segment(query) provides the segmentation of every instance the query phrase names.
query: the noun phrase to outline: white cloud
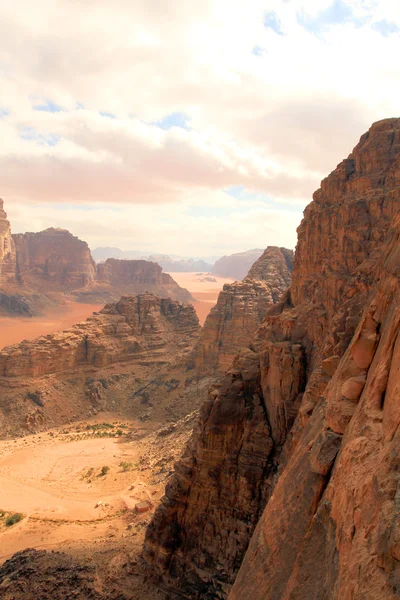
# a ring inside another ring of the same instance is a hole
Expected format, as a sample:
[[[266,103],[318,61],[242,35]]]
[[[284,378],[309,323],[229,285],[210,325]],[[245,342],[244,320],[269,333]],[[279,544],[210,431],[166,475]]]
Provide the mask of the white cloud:
[[[40,228],[54,224],[66,226],[91,242],[131,245],[157,243],[153,250],[190,252],[193,246],[204,249],[208,243],[225,251],[278,242],[279,236],[292,246],[301,210],[321,180],[351,149],[373,120],[398,114],[400,92],[399,35],[380,33],[373,24],[384,21],[400,26],[400,9],[389,0],[346,0],[354,20],[329,25],[316,32],[302,28],[298,18],[318,19],[332,8],[333,0],[251,0],[247,3],[224,0],[157,0],[146,2],[135,0],[57,0],[19,1],[3,0],[0,7],[0,109],[7,109],[9,114],[0,120],[0,192],[18,229]],[[185,113],[189,128],[164,130],[151,124],[173,113]],[[240,184],[253,193],[250,200],[238,202],[221,191]],[[275,13],[283,36],[263,24],[265,13]],[[65,109],[55,113],[33,110],[49,101]],[[71,207],[78,205],[96,208],[86,212],[91,218],[82,223],[82,211]],[[189,211],[192,206],[203,206],[205,216],[194,218]],[[215,207],[228,211],[224,217],[212,213]],[[64,203],[64,207],[48,208],[48,203]],[[101,117],[101,111],[115,114],[115,118]]]

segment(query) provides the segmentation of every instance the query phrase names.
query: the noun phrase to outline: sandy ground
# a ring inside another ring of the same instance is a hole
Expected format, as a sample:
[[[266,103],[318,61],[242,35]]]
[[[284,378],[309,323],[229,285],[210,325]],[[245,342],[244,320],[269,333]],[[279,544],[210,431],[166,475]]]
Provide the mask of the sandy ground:
[[[18,551],[30,547],[41,549],[58,549],[80,557],[91,556],[95,550],[105,546],[108,552],[113,547],[140,553],[145,527],[164,492],[165,482],[189,432],[181,433],[173,439],[161,438],[152,432],[153,426],[137,422],[122,420],[114,414],[103,413],[96,418],[44,433],[32,435],[16,440],[0,442],[0,516],[5,513],[0,520],[0,563]],[[5,517],[16,513],[23,513],[22,521],[6,527]],[[135,508],[136,504],[145,500],[149,506],[146,512],[139,514]],[[108,467],[106,475],[100,475],[103,467]],[[169,450],[172,442],[175,451]]]
[[[45,335],[51,333],[68,328],[77,323],[85,319],[95,312],[103,308],[103,304],[99,305],[95,304],[85,304],[72,302],[68,302],[66,307],[61,307],[48,313],[47,316],[30,318],[22,317],[0,317],[0,349],[11,344],[15,344],[27,339],[33,339],[41,335]]]
[[[180,286],[189,290],[196,301],[193,304],[195,308],[201,325],[203,325],[206,318],[211,309],[217,302],[219,292],[222,290],[224,284],[233,282],[234,279],[222,277],[205,273],[198,273],[191,272],[187,273],[171,272],[170,274]],[[216,280],[214,281],[205,281],[206,277]]]

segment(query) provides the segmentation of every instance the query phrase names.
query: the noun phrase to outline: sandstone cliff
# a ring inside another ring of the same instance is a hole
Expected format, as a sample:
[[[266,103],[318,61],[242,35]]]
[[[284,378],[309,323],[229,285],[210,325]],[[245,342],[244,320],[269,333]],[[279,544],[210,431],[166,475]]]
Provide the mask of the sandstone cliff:
[[[169,296],[181,301],[188,301],[192,299],[191,294],[185,289],[180,287],[170,275],[162,272],[162,267],[154,262],[143,260],[127,260],[110,258],[97,266],[97,281],[101,284],[108,284],[113,291],[114,289],[114,295],[121,295],[121,292],[130,293],[139,293],[147,291],[165,296]]]
[[[194,354],[194,363],[198,374],[217,371],[224,372],[230,367],[234,358],[240,349],[246,347],[265,317],[269,308],[280,299],[283,293],[290,285],[293,266],[293,251],[271,246],[258,258],[243,281],[225,285],[219,295],[217,303],[211,310],[206,320]]]
[[[38,233],[13,234],[17,256],[17,269],[19,281],[38,291],[60,290],[65,291],[85,287],[94,281],[96,275],[95,266],[88,245],[66,230],[57,228],[51,228]]]
[[[4,348],[0,353],[0,437],[31,427],[36,429],[66,422],[70,419],[89,414],[91,410],[114,409],[132,411],[139,410],[141,401],[146,395],[143,390],[152,391],[151,385],[159,378],[161,383],[174,377],[174,367],[179,374],[175,376],[178,387],[185,372],[187,357],[196,342],[200,328],[194,307],[166,298],[160,298],[151,294],[141,294],[134,297],[123,297],[115,304],[106,305],[100,312],[67,330]],[[154,403],[158,393],[166,395],[166,387],[154,393]],[[140,391],[134,401],[135,389]]]
[[[241,280],[244,278],[255,261],[260,257],[263,252],[261,249],[255,249],[224,256],[216,261],[212,269],[212,273],[225,277],[230,277],[234,279]]]
[[[230,598],[272,599],[382,599],[400,597],[398,534],[399,436],[397,335],[399,330],[400,225],[396,215],[400,207],[400,119],[390,119],[374,124],[347,159],[322,183],[299,226],[292,285],[281,302],[272,307],[248,350],[241,353],[228,374],[210,391],[209,400],[203,407],[198,427],[166,490],[166,495],[149,528],[143,554],[150,565],[178,588],[210,598],[227,597],[257,522],[257,527]]]

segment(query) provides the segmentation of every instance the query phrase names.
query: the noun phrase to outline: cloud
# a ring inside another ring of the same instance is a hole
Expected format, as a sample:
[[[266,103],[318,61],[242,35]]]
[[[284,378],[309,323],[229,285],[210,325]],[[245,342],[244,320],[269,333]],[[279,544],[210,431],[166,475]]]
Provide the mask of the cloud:
[[[398,60],[400,9],[389,0],[254,0],[245,4],[221,0],[159,0],[150,3],[137,0],[38,0],[35,4],[21,0],[18,12],[12,0],[3,0],[0,9],[0,76],[2,91],[0,114],[0,191],[19,228],[48,226],[52,217],[60,226],[68,222],[82,237],[115,240],[131,238],[145,245],[147,239],[139,229],[151,226],[155,241],[168,252],[167,244],[205,247],[204,230],[211,245],[227,250],[271,243],[271,237],[293,240],[301,212],[320,182],[352,148],[373,120],[398,114],[400,91],[400,67]],[[236,201],[222,190],[241,185],[248,195]],[[89,209],[90,219],[82,223],[82,209]],[[44,208],[54,203],[58,209]],[[103,227],[100,218],[109,219]]]

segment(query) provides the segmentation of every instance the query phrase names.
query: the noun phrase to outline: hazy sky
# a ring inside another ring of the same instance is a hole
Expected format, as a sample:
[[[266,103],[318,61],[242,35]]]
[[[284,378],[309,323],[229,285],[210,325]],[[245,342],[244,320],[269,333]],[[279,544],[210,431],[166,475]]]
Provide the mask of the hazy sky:
[[[400,3],[393,0],[40,0],[0,0],[0,188],[14,231],[37,231],[53,225],[67,228],[92,245],[115,245],[121,248],[189,255],[223,254],[273,244],[294,247],[301,213],[321,181],[349,152],[372,121],[400,114]]]

